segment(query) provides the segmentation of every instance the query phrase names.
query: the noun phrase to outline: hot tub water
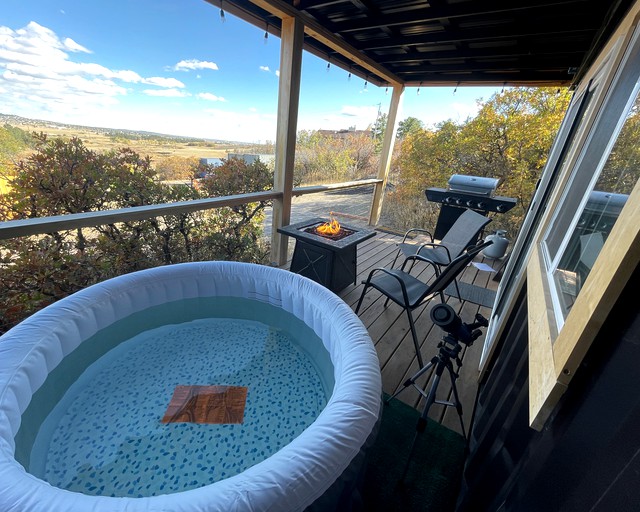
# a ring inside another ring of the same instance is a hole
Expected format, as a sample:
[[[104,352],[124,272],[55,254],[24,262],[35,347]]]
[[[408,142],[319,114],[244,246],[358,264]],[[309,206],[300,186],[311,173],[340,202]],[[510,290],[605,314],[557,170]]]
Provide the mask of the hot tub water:
[[[313,363],[291,334],[263,323],[249,320],[210,318],[150,330],[122,343],[91,365],[71,387],[43,424],[31,454],[30,472],[58,487],[93,495],[142,497],[181,491],[206,485],[241,472],[275,453],[306,429],[322,410],[330,394]],[[221,425],[160,422],[176,386],[186,384],[248,386],[244,423]],[[257,303],[268,316],[267,305]]]

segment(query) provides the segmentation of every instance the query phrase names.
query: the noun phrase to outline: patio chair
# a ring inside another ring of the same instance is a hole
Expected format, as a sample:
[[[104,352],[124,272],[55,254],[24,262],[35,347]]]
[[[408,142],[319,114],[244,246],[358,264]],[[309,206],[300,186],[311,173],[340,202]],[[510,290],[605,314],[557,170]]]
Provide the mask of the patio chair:
[[[391,266],[393,269],[400,254],[406,257],[418,254],[426,258],[438,267],[448,265],[468,247],[474,244],[477,238],[483,229],[492,220],[474,211],[466,209],[458,218],[440,241],[436,243],[431,232],[420,228],[412,228],[405,233],[402,242],[398,244],[398,251]],[[411,243],[406,240],[414,233],[426,234],[431,242],[423,243]]]
[[[405,259],[401,269],[376,268],[371,271],[367,279],[361,283],[365,285],[355,310],[355,314],[358,314],[365,295],[370,288],[374,288],[387,297],[385,305],[391,300],[398,304],[406,311],[419,365],[423,368],[423,363],[414,322],[411,311],[430,300],[436,295],[440,295],[441,302],[445,301],[444,292],[447,288],[475,257],[479,253],[493,242],[485,242],[481,240],[478,244],[464,251],[443,268],[435,277],[430,284],[422,281],[404,270],[407,263],[411,262],[411,269],[417,259],[433,266],[435,270],[438,266],[430,260],[420,254],[414,254]]]

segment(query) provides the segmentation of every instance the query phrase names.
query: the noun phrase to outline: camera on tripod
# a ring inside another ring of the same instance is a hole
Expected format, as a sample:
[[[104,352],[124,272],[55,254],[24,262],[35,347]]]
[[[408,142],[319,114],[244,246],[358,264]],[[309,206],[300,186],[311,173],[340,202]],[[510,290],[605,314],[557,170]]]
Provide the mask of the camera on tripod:
[[[463,323],[461,319],[455,312],[452,307],[447,304],[442,303],[437,305],[432,308],[430,315],[433,322],[448,333],[452,339],[447,340],[448,336],[444,338],[444,342],[460,342],[466,345],[471,346],[476,339],[481,336],[482,333],[479,327],[487,327],[488,323],[487,319],[478,313],[475,317],[476,322],[469,324]]]

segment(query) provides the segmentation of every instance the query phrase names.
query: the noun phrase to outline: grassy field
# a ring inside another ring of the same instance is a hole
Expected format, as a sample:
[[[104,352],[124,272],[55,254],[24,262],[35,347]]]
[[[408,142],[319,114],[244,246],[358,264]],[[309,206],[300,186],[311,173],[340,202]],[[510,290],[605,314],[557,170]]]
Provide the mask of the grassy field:
[[[226,157],[228,151],[238,151],[241,146],[230,143],[222,143],[191,140],[184,138],[175,138],[147,135],[143,138],[137,136],[135,132],[129,132],[132,136],[128,137],[126,132],[119,132],[114,136],[111,131],[99,128],[60,125],[34,121],[30,121],[25,123],[13,124],[26,131],[33,132],[43,132],[49,136],[66,138],[79,137],[89,149],[101,152],[124,147],[129,147],[141,155],[149,155],[154,161],[171,156],[177,156],[185,158],[216,158]]]
[[[128,147],[144,156],[150,156],[154,162],[170,157],[191,158],[225,158],[228,152],[247,153],[257,153],[272,152],[273,148],[258,147],[244,143],[225,141],[216,141],[127,130],[69,125],[65,124],[31,119],[10,115],[0,114],[0,126],[7,124],[21,129],[28,132],[42,132],[51,137],[59,137],[66,138],[79,137],[87,147],[99,152]]]

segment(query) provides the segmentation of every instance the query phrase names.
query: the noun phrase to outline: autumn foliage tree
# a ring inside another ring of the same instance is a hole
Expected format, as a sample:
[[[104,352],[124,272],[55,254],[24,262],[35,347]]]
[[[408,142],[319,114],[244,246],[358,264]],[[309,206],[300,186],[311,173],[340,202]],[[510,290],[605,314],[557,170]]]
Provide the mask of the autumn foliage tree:
[[[497,194],[518,199],[518,206],[508,214],[496,216],[491,228],[505,227],[511,235],[515,235],[527,210],[553,140],[570,100],[570,91],[545,88],[514,88],[496,94],[481,106],[476,117],[460,124],[449,121],[443,122],[431,130],[417,129],[406,135],[402,140],[399,154],[394,163],[399,170],[396,189],[385,203],[385,218],[402,229],[413,225],[434,226],[438,208],[426,203],[424,189],[431,187],[446,187],[449,177],[454,174],[463,174],[499,178]]]
[[[3,241],[0,247],[0,278],[3,284],[2,300],[0,304],[0,328],[13,324],[39,308],[98,281],[124,273],[163,264],[214,259],[229,259],[258,262],[264,261],[267,251],[259,237],[260,208],[254,205],[254,211],[211,211],[166,215],[141,221],[133,221],[57,232]],[[125,148],[105,153],[97,153],[85,147],[80,139],[49,139],[41,134],[37,139],[35,152],[17,163],[7,192],[0,196],[0,220],[11,220],[90,212],[196,199],[218,194],[214,186],[206,187],[201,192],[187,185],[171,186],[160,181],[150,159]],[[228,181],[222,195],[245,192],[253,185],[258,186],[267,179],[262,169],[244,168],[245,172],[256,175]],[[230,162],[219,171],[230,176],[241,169]]]
[[[340,133],[336,135],[323,133],[318,131],[300,131],[297,140],[294,176],[296,184],[325,183],[347,181],[352,181],[369,177],[374,174],[378,159],[376,152],[375,140],[367,133]]]

